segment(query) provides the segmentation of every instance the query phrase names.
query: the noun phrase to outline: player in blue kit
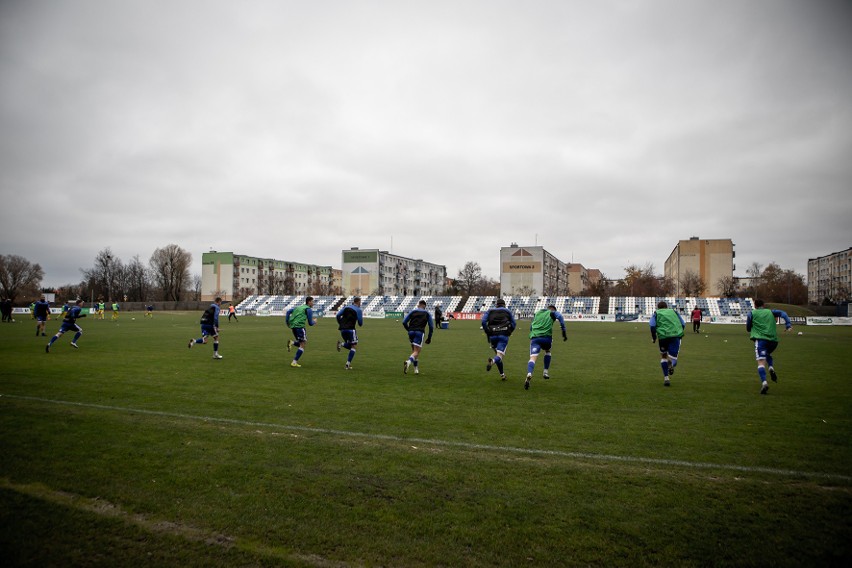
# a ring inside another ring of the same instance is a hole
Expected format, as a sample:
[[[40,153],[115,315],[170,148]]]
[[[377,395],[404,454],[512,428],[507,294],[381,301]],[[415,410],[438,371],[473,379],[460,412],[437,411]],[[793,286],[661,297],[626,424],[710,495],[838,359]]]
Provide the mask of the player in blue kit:
[[[295,339],[287,342],[288,353],[294,345],[298,347],[290,367],[301,367],[299,361],[305,350],[307,339],[306,325],[312,326],[316,324],[313,314],[312,308],[314,301],[313,297],[307,296],[303,305],[288,310],[285,315],[285,322],[287,326],[291,328]]]
[[[761,394],[767,394],[769,386],[766,380],[767,365],[772,382],[777,382],[778,377],[774,367],[774,362],[772,354],[778,345],[777,318],[781,318],[784,322],[786,331],[790,331],[793,326],[787,313],[781,310],[773,310],[765,306],[763,299],[756,299],[755,304],[755,309],[751,311],[747,317],[746,328],[754,345],[759,377],[761,381]]]
[[[336,315],[336,319],[338,323],[341,336],[343,341],[337,341],[337,350],[340,351],[342,347],[349,350],[347,360],[344,369],[349,370],[352,368],[352,362],[355,356],[358,343],[358,339],[355,327],[363,325],[363,316],[361,308],[361,298],[356,296],[350,305],[343,307]]]
[[[554,305],[550,305],[546,308],[536,312],[530,326],[530,359],[527,366],[527,373],[524,388],[528,390],[537,359],[540,353],[544,351],[543,378],[549,380],[549,369],[551,361],[551,352],[553,336],[553,327],[556,321],[560,323],[563,341],[567,341],[565,322],[563,316],[559,313]]]
[[[208,336],[213,338],[213,351],[214,349],[213,359],[217,360],[224,358],[218,353],[219,343],[219,318],[220,308],[222,301],[221,297],[216,297],[215,301],[203,312],[200,322],[202,337],[197,339],[190,339],[187,347],[192,348],[194,344],[206,344]]]
[[[53,343],[57,340],[65,333],[71,331],[75,331],[75,334],[70,345],[76,349],[78,346],[76,342],[81,336],[83,332],[82,328],[76,324],[76,320],[87,315],[82,313],[82,299],[77,299],[73,307],[69,308],[65,315],[59,331],[51,339],[45,348],[46,353],[50,353],[50,349]]]
[[[661,366],[664,377],[664,386],[670,386],[670,378],[673,374],[678,361],[678,357],[681,341],[684,334],[685,323],[680,314],[668,307],[666,301],[660,301],[649,323],[653,343],[659,339],[659,349],[661,357]]]
[[[43,295],[39,301],[35,302],[34,307],[34,314],[37,322],[36,331],[36,336],[45,336],[45,325],[49,315],[49,304]]]
[[[425,344],[430,344],[434,329],[433,319],[430,313],[426,308],[426,301],[420,300],[416,308],[407,314],[403,320],[402,323],[408,334],[409,340],[412,347],[412,353],[404,363],[403,372],[407,374],[410,366],[414,365],[414,374],[419,374],[419,357],[424,341],[425,330],[428,324],[429,333],[425,340]]]
[[[495,301],[495,306],[484,313],[481,320],[481,325],[486,334],[490,346],[495,351],[495,356],[487,361],[486,370],[490,371],[493,365],[497,366],[502,381],[506,380],[503,362],[509,339],[516,327],[516,323],[513,315],[506,307],[505,302],[502,298]]]

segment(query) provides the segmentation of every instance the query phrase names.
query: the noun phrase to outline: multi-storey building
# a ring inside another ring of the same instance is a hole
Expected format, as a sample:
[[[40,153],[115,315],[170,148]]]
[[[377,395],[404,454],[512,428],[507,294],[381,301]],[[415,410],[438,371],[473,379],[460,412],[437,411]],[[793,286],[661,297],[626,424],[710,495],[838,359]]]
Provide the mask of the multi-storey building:
[[[848,249],[808,260],[808,303],[820,304],[826,299],[832,302],[841,302],[848,301],[852,290],[852,247]]]
[[[513,242],[509,247],[500,247],[500,286],[502,295],[576,295],[581,293],[588,285],[593,277],[600,278],[600,272],[596,269],[586,269],[581,263],[565,263],[539,245],[522,247]]]
[[[735,252],[733,243],[731,239],[701,239],[692,236],[689,240],[680,240],[665,262],[664,275],[674,283],[676,297],[683,294],[683,281],[689,277],[690,273],[700,278],[704,284],[705,290],[702,296],[711,297],[723,295],[719,282],[722,277],[733,278]]]
[[[255,257],[228,252],[211,251],[202,255],[202,280],[201,299],[208,302],[218,296],[228,301],[235,301],[254,294],[281,294],[322,295],[334,293],[334,276],[332,267],[315,265],[306,263]]]
[[[418,296],[441,295],[445,292],[446,266],[400,256],[377,249],[362,249],[354,247],[351,249],[342,251],[342,286],[344,295],[366,295],[371,294],[393,296]]]

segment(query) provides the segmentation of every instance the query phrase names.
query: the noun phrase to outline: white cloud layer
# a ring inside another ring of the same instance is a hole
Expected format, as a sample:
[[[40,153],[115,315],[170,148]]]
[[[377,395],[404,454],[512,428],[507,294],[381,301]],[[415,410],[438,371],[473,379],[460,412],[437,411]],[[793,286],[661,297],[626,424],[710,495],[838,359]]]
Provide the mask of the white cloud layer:
[[[5,214],[0,226],[3,254],[20,254],[45,267],[47,284],[73,283],[107,245],[126,262],[137,254],[145,261],[155,249],[173,242],[192,252],[199,272],[201,254],[209,249],[338,266],[342,248],[379,248],[445,265],[453,277],[467,260],[479,261],[486,275],[498,278],[500,246],[540,244],[555,255],[620,278],[627,263],[661,265],[680,238],[733,238],[739,276],[751,262],[775,262],[804,273],[807,259],[850,247],[852,204],[852,7],[842,0],[603,1],[269,1],[13,0],[0,3],[0,188]]]

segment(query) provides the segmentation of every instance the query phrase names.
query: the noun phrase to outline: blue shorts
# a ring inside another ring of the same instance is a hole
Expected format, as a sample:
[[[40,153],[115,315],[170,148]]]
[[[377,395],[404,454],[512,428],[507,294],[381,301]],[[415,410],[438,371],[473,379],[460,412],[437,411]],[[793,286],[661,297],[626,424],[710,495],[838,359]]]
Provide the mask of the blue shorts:
[[[47,321],[47,317],[46,315],[42,315],[40,316],[36,316],[36,320],[40,323],[43,323]]]
[[[342,337],[344,346],[348,348],[358,344],[358,340],[357,335],[355,329],[340,330],[341,336]]]
[[[659,338],[658,341],[660,352],[662,356],[669,355],[676,358],[678,355],[681,342],[681,338],[674,337],[672,338]]]
[[[408,333],[409,340],[412,346],[422,347],[423,342],[424,338],[424,331],[420,331],[410,330]]]
[[[307,337],[306,328],[303,327],[299,328],[291,328],[295,339],[294,340],[295,343],[300,343],[307,342]]]
[[[75,323],[71,323],[63,322],[60,328],[59,333],[65,333],[71,331],[82,332],[82,328]]]
[[[754,341],[755,349],[755,356],[756,360],[765,359],[774,352],[778,345],[777,341],[766,340],[762,339],[758,339]]]
[[[201,329],[202,337],[207,336],[217,336],[218,334],[216,333],[215,326],[211,325],[208,325],[204,324],[206,325],[201,325]]]
[[[494,335],[489,337],[489,343],[493,349],[501,353],[505,353],[509,340],[509,336],[503,335]]]
[[[552,337],[546,337],[537,337],[530,340],[530,356],[537,355],[542,351],[549,352],[552,347]]]

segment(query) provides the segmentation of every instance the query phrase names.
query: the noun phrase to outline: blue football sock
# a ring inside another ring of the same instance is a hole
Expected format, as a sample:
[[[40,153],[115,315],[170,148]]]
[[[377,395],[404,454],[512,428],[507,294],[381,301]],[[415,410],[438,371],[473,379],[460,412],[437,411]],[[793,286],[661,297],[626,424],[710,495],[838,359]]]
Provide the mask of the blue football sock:
[[[214,353],[217,353],[218,351],[219,343],[214,341],[213,346]]]
[[[761,382],[766,382],[766,368],[762,366],[758,368],[758,372]]]
[[[356,353],[356,350],[352,349],[350,349],[348,356],[347,361],[351,363],[352,359],[353,360]]]
[[[665,378],[668,378],[668,367],[669,365],[668,360],[665,359],[661,361],[661,365],[663,373]]]
[[[77,332],[74,337],[73,340],[74,344],[80,338],[82,334],[81,332]]]
[[[532,374],[534,370],[535,364],[535,362],[533,361],[529,361],[527,366],[527,370],[528,374]]]
[[[551,361],[551,355],[547,352],[544,357],[544,369],[545,371],[549,370],[549,368]]]
[[[296,351],[294,358],[294,361],[298,361],[302,355],[304,351],[304,349],[300,348]]]

